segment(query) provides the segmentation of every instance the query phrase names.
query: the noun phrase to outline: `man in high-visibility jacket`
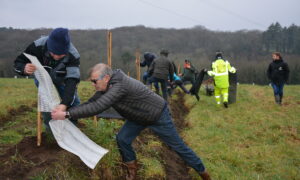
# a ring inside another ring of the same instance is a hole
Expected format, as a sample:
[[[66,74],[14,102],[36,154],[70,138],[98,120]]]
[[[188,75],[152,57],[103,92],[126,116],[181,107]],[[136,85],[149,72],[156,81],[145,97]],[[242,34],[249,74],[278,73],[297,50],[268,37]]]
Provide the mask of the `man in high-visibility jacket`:
[[[216,55],[216,59],[212,64],[212,70],[207,72],[208,75],[213,77],[214,79],[214,86],[215,84],[214,92],[217,104],[220,105],[221,103],[221,95],[223,98],[223,103],[226,108],[228,108],[228,98],[229,78],[229,72],[234,73],[236,72],[236,69],[233,67],[231,67],[230,63],[226,60],[223,59],[222,54],[221,52],[217,52]]]

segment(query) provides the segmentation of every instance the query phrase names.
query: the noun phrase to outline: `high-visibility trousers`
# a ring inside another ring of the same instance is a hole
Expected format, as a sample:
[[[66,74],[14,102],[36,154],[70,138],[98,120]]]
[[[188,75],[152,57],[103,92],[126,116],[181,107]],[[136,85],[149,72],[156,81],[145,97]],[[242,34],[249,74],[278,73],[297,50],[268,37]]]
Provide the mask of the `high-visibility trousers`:
[[[224,98],[222,99],[223,103],[226,102],[228,102],[228,88],[219,88],[215,86],[214,88],[214,92],[217,104],[221,104],[221,97]]]

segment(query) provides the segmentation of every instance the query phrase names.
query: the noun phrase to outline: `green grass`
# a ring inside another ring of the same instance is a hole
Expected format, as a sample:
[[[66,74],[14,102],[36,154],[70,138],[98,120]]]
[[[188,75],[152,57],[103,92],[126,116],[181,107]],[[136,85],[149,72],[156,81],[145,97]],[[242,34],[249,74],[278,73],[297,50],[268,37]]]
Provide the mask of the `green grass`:
[[[283,106],[279,106],[274,103],[274,99],[271,87],[265,86],[239,85],[238,90],[237,103],[230,105],[228,109],[216,106],[214,96],[210,97],[202,95],[200,102],[196,102],[193,97],[186,96],[186,105],[192,108],[186,119],[192,128],[186,129],[183,134],[185,139],[190,145],[202,158],[208,169],[215,179],[300,179],[300,138],[299,134],[300,126],[300,113],[299,109],[300,105],[300,86],[286,86],[284,90],[285,96],[283,100]],[[195,171],[191,174],[195,175]]]
[[[271,87],[265,86],[239,85],[238,90],[237,103],[230,105],[228,109],[216,106],[214,97],[205,96],[201,88],[201,101],[199,103],[193,96],[185,95],[185,104],[191,109],[186,118],[189,126],[183,130],[181,134],[190,147],[200,156],[214,179],[300,179],[300,138],[299,134],[300,126],[300,86],[287,85],[284,89],[285,94],[283,106],[275,105]],[[73,166],[69,156],[64,157],[61,162],[56,162],[55,166],[47,168],[39,175],[31,179],[48,179],[54,178],[53,174],[62,179],[99,179],[106,175],[121,177],[121,159],[117,148],[115,136],[119,129],[123,125],[123,121],[99,119],[97,128],[93,124],[92,118],[86,118],[79,121],[84,125],[81,129],[88,137],[103,147],[109,149],[109,153],[104,157],[93,172],[85,173]],[[36,109],[33,105],[37,100],[37,89],[31,79],[0,79],[1,102],[0,107],[0,115],[7,115],[9,111],[16,109],[22,105],[28,105],[32,110],[16,116],[12,120],[7,122],[0,128],[0,155],[6,150],[1,148],[16,144],[25,136],[34,136],[36,132]],[[146,135],[142,133],[147,142],[143,143],[138,142],[137,156],[141,166],[138,173],[144,179],[164,179],[165,173],[159,153],[162,144],[152,135]],[[79,86],[79,95],[82,102],[86,101],[94,92],[93,88],[90,83],[82,81]],[[200,179],[192,169],[190,173],[195,179]]]

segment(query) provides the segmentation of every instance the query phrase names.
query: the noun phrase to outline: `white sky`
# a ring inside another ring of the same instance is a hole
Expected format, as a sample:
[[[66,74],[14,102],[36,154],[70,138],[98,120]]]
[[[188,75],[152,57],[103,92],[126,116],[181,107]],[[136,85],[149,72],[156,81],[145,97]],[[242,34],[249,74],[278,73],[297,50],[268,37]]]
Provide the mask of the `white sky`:
[[[225,30],[234,31],[244,29],[254,30],[252,29],[266,30],[269,25],[274,22],[278,22],[283,26],[288,26],[292,24],[300,25],[300,0],[105,0],[10,0],[0,0],[0,27],[27,28],[31,29],[36,28],[47,28],[66,27],[72,29],[109,29],[117,27],[128,26],[143,25],[147,27],[160,28],[189,28],[200,25],[212,30]]]

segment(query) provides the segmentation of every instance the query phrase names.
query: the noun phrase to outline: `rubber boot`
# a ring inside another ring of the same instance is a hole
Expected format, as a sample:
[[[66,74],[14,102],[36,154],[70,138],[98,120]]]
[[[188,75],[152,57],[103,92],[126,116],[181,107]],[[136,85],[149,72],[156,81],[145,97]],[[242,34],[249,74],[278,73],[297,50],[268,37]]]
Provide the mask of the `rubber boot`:
[[[135,160],[128,162],[125,163],[127,172],[126,179],[127,180],[134,180],[136,179],[137,169],[137,161]]]
[[[202,179],[203,180],[211,180],[210,176],[207,171],[202,172],[200,173],[199,171],[199,174]]]
[[[275,102],[280,105],[281,104],[280,101],[280,96],[279,95],[275,95]]]
[[[282,101],[283,95],[280,95],[280,100],[279,101],[280,105],[282,105]]]

